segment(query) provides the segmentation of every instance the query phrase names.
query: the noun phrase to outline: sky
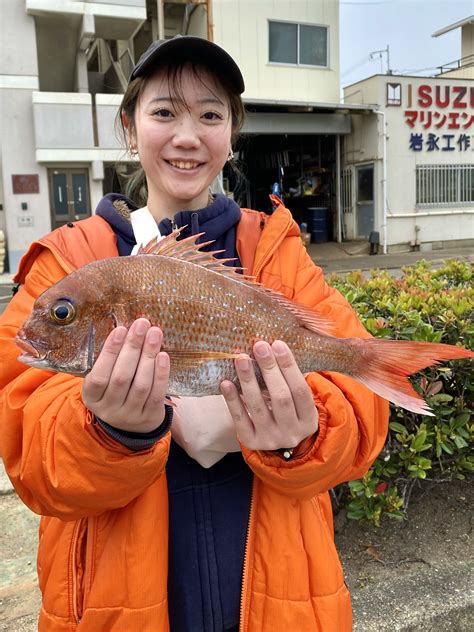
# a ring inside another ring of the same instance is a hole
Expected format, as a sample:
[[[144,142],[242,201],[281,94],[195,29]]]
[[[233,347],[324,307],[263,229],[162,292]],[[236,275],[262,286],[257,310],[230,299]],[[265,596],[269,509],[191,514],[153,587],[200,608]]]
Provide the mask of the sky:
[[[474,14],[474,0],[340,0],[340,62],[342,87],[381,72],[381,64],[385,73],[387,67],[386,54],[377,54],[370,61],[370,53],[389,47],[390,66],[394,73],[412,75],[437,75],[437,66],[459,59],[461,55],[461,29],[457,29],[433,39],[432,33],[442,28]]]

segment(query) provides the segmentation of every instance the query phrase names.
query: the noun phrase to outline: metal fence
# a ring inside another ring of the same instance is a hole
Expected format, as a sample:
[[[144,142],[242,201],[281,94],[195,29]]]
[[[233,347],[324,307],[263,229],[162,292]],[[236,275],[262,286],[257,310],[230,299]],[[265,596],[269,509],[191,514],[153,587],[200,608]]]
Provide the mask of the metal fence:
[[[353,185],[352,168],[347,168],[342,170],[342,201],[341,199],[343,213],[351,213],[353,209],[352,208],[352,189]]]
[[[416,204],[419,206],[456,206],[474,204],[474,165],[424,165],[416,167]]]

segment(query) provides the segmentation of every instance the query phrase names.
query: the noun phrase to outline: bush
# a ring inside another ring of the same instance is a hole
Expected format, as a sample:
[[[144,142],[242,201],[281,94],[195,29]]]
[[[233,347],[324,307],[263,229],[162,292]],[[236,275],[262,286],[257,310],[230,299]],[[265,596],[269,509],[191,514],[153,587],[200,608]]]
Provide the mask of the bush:
[[[414,388],[427,400],[435,417],[415,414],[391,404],[389,433],[383,450],[365,477],[342,486],[335,491],[335,500],[347,503],[347,517],[354,519],[366,519],[378,526],[383,516],[396,519],[404,519],[413,485],[420,480],[440,481],[454,478],[464,479],[468,473],[474,471],[474,458],[471,454],[474,425],[472,414],[474,399],[472,363],[468,360],[458,360],[418,372],[411,380]],[[328,282],[341,291],[357,312],[369,332],[377,337],[458,344],[472,349],[474,340],[474,294],[472,266],[457,260],[447,260],[440,269],[430,270],[427,262],[423,260],[412,266],[404,268],[402,278],[392,278],[387,271],[374,270],[367,279],[359,270],[349,274],[344,278],[332,274]]]

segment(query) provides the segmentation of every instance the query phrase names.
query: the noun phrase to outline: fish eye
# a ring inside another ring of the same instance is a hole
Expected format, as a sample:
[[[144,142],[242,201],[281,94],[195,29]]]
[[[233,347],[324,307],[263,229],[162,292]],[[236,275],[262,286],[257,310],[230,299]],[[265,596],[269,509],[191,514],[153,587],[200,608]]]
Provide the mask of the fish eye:
[[[62,325],[71,323],[74,318],[76,313],[73,305],[69,301],[65,300],[60,300],[51,308],[50,313],[53,320],[57,323]]]

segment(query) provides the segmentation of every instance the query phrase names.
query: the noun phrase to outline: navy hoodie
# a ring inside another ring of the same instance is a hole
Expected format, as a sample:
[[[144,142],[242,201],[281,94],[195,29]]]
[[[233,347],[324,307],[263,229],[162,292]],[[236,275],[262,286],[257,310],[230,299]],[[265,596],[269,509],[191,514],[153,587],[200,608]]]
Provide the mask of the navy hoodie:
[[[170,626],[171,632],[220,632],[237,629],[239,622],[240,597],[245,543],[250,503],[252,475],[240,452],[228,454],[211,468],[203,468],[173,441],[166,469],[169,494],[169,550],[168,591]],[[197,211],[182,211],[173,216],[177,227],[187,226],[179,238],[203,232],[202,241],[215,240],[203,250],[224,250],[219,258],[235,258],[233,265],[240,265],[236,248],[236,226],[242,213],[236,203],[225,196],[217,195],[212,205]],[[129,255],[135,243],[130,221],[118,212],[117,208],[136,210],[136,205],[120,194],[108,194],[99,203],[96,213],[110,224],[116,235],[118,249],[121,256]],[[155,431],[146,436],[120,432],[102,423],[103,427],[116,439],[133,449],[144,449],[159,439],[169,428],[169,418]],[[171,219],[164,219],[159,224],[160,234],[165,235],[172,231]]]

